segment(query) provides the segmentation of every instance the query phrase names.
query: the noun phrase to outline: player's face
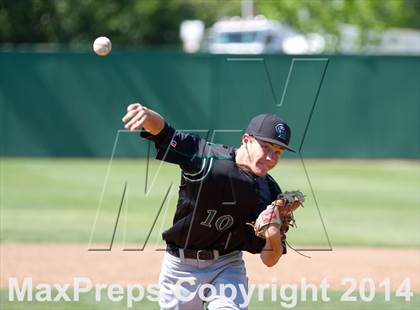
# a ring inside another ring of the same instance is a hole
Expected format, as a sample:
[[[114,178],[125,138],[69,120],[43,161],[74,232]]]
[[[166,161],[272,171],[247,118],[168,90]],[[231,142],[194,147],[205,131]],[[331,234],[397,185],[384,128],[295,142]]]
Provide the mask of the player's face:
[[[259,176],[263,176],[267,174],[277,163],[283,151],[283,149],[278,145],[262,141],[255,138],[251,137],[249,145],[250,149],[249,156],[250,154],[250,167],[253,173]]]

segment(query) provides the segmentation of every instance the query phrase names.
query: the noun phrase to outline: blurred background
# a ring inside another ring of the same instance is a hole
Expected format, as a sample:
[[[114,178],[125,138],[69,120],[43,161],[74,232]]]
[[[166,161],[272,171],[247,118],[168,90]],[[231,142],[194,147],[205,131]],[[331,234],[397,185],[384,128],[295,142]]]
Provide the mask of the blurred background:
[[[420,31],[420,2],[416,0],[390,0],[386,1],[370,0],[284,0],[280,1],[264,0],[150,0],[136,1],[132,0],[112,1],[88,0],[1,0],[0,5],[0,41],[4,48],[20,47],[26,44],[36,44],[41,48],[67,47],[86,48],[91,44],[92,38],[104,34],[110,37],[116,46],[137,48],[154,47],[169,47],[190,52],[230,53],[243,53],[256,54],[264,52],[294,54],[334,53],[343,54],[355,53],[384,54],[418,54],[420,50],[418,39]]]
[[[1,154],[8,156],[109,156],[116,130],[121,129],[120,117],[128,103],[140,101],[161,112],[171,124],[183,129],[202,128],[236,130],[244,128],[253,115],[267,111],[278,112],[299,129],[293,143],[299,147],[309,114],[316,103],[304,149],[306,157],[418,158],[419,142],[420,0],[284,0],[280,1],[248,0],[221,1],[215,0],[129,0],[115,1],[81,0],[0,0],[0,106],[2,113]],[[92,50],[92,43],[97,36],[108,36],[113,44],[113,52],[107,57],[97,57]],[[139,154],[133,145],[122,143],[121,147],[127,155]],[[293,61],[300,57],[313,59],[309,61]],[[232,143],[225,135],[219,142]],[[230,56],[242,58],[233,61]]]

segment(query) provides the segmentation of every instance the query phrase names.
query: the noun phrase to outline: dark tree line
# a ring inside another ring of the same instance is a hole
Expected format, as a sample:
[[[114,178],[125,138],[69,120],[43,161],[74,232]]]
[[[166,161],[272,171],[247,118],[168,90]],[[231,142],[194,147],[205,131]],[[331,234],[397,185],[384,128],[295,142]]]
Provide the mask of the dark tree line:
[[[113,43],[126,46],[151,46],[174,45],[179,44],[179,24],[186,19],[199,19],[209,26],[222,16],[240,15],[241,1],[236,0],[42,0],[0,0],[0,42],[16,44],[23,43],[57,43],[71,45],[83,45],[91,42],[95,36],[106,35],[112,38]],[[348,23],[357,25],[364,29],[380,30],[389,27],[399,27],[420,28],[420,0],[254,0],[255,13],[286,22],[300,31],[322,31],[335,34],[339,24]]]

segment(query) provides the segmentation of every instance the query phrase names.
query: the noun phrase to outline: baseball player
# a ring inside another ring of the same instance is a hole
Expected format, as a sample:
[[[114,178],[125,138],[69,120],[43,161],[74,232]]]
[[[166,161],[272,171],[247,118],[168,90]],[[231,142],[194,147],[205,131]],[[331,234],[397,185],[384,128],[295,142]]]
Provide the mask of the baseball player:
[[[242,252],[259,253],[262,261],[266,266],[274,266],[286,251],[285,238],[291,213],[301,201],[294,197],[288,200],[280,195],[281,191],[277,183],[268,173],[277,163],[284,150],[294,151],[288,146],[292,131],[283,120],[275,115],[268,114],[258,115],[252,119],[244,135],[239,148],[210,143],[205,140],[190,134],[178,132],[166,122],[164,118],[156,112],[138,103],[134,103],[128,106],[126,115],[122,119],[126,128],[132,131],[143,129],[140,136],[153,142],[157,150],[156,159],[179,165],[181,169],[181,183],[179,189],[179,196],[172,226],[162,234],[167,246],[159,279],[159,302],[161,309],[202,310],[205,304],[208,310],[219,309],[247,309],[246,291],[248,283]]]

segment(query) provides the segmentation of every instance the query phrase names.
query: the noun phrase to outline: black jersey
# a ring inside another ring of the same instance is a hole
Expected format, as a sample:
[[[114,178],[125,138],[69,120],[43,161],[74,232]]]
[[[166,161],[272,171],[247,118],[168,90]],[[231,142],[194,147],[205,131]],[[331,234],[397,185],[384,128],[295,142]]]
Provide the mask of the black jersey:
[[[193,135],[176,131],[170,126],[165,123],[165,128],[156,136],[142,131],[141,136],[154,142],[157,150],[156,158],[170,163],[178,164],[181,168],[181,182],[179,188],[179,197],[172,227],[163,232],[163,239],[169,244],[184,248],[195,249],[244,250],[254,253],[260,253],[265,244],[265,240],[255,235],[253,227],[246,224],[255,221],[259,213],[274,200],[281,191],[277,184],[271,176],[258,177],[240,168],[235,161],[235,148],[212,143]]]

